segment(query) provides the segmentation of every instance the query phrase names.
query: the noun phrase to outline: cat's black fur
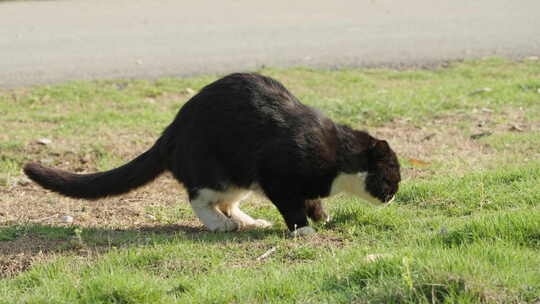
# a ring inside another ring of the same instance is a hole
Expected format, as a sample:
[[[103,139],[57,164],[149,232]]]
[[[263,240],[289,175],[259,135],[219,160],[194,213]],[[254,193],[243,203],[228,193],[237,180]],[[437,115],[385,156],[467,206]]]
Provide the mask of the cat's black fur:
[[[178,181],[184,184],[191,199],[196,198],[200,189],[213,189],[222,192],[231,187],[250,189],[256,184],[279,210],[291,230],[308,225],[306,215],[316,220],[326,216],[318,199],[329,196],[333,180],[341,173],[368,172],[366,183],[368,192],[382,202],[386,202],[397,192],[400,179],[399,164],[395,154],[386,142],[374,138],[366,132],[354,130],[344,125],[336,124],[316,110],[301,103],[278,81],[261,75],[248,73],[239,73],[229,75],[206,86],[182,107],[174,120],[165,130],[153,147],[130,162],[113,170],[91,174],[75,174],[30,163],[23,168],[27,175],[43,187],[70,197],[92,199],[124,193],[149,182],[166,170],[171,171]]]

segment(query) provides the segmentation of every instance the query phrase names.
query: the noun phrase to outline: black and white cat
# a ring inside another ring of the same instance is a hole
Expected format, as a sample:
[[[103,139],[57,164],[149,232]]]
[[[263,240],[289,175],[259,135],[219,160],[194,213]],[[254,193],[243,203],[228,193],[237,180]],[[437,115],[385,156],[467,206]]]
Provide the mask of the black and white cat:
[[[341,192],[348,192],[374,203],[388,203],[397,191],[400,180],[400,168],[396,155],[386,142],[370,136],[367,132],[354,130],[344,125],[336,124],[318,111],[303,104],[280,83],[272,78],[250,73],[238,73],[229,75],[206,86],[182,107],[174,120],[151,148],[127,164],[109,171],[90,174],[75,174],[29,162],[24,168],[25,174],[43,187],[70,197],[92,199],[124,193],[150,182],[167,169],[187,189],[191,205],[198,217],[210,231],[233,231],[241,228],[267,227],[272,224],[262,219],[254,219],[240,210],[240,202],[254,191],[264,194],[278,209],[290,230],[305,234],[315,231],[308,226],[308,217],[316,221],[327,218],[319,199]]]

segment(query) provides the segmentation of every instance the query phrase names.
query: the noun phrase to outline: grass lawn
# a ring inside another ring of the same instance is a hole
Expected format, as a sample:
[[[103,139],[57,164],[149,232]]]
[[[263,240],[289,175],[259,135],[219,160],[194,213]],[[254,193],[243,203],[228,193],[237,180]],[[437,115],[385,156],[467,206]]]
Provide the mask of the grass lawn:
[[[318,234],[302,239],[290,238],[276,208],[262,198],[253,197],[244,204],[246,213],[274,222],[273,228],[232,233],[207,233],[191,212],[184,189],[166,174],[151,184],[123,196],[91,201],[68,199],[44,190],[25,179],[20,167],[30,160],[78,172],[105,170],[124,163],[149,147],[192,94],[218,76],[181,79],[87,81],[0,91],[0,303],[438,303],[539,303],[540,291],[540,61],[510,61],[494,58],[458,63],[431,70],[409,70],[359,69],[327,71],[302,68],[286,69],[265,69],[258,72],[280,79],[301,101],[316,107],[335,120],[362,129],[388,140],[401,158],[403,181],[395,203],[385,208],[372,207],[355,198],[342,195],[324,200],[333,221],[316,227]],[[74,217],[73,224],[61,220],[66,215]]]

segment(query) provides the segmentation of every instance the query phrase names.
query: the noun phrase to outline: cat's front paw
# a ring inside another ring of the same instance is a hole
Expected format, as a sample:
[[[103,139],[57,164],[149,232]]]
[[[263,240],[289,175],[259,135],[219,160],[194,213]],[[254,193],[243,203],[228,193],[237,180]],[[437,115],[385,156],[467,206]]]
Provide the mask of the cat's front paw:
[[[240,222],[241,228],[239,229],[245,230],[261,228],[267,228],[272,226],[272,223],[263,219],[257,219],[255,220],[251,220],[250,222],[246,223],[245,222],[241,223]]]
[[[302,237],[314,234],[315,233],[316,233],[315,229],[309,226],[306,226],[299,228],[291,232],[290,231],[290,236],[293,237]]]

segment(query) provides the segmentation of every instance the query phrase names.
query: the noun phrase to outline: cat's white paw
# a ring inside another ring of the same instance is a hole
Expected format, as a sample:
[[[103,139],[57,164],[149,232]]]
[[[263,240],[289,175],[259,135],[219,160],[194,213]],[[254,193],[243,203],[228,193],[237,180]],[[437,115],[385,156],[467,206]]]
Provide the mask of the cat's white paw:
[[[219,225],[217,225],[212,227],[208,227],[209,230],[213,232],[227,232],[239,230],[240,226],[238,223],[230,219],[226,219]]]
[[[311,227],[309,226],[305,226],[300,228],[299,228],[291,232],[290,231],[290,236],[293,237],[301,237],[313,234],[317,231]]]
[[[272,226],[272,223],[263,219],[256,219],[254,223],[255,228],[256,227],[263,228],[267,228]]]
[[[257,220],[252,220],[248,222],[241,222],[240,225],[240,229],[245,230],[260,228],[267,228],[272,226],[272,223],[268,221],[261,219],[255,219]]]

